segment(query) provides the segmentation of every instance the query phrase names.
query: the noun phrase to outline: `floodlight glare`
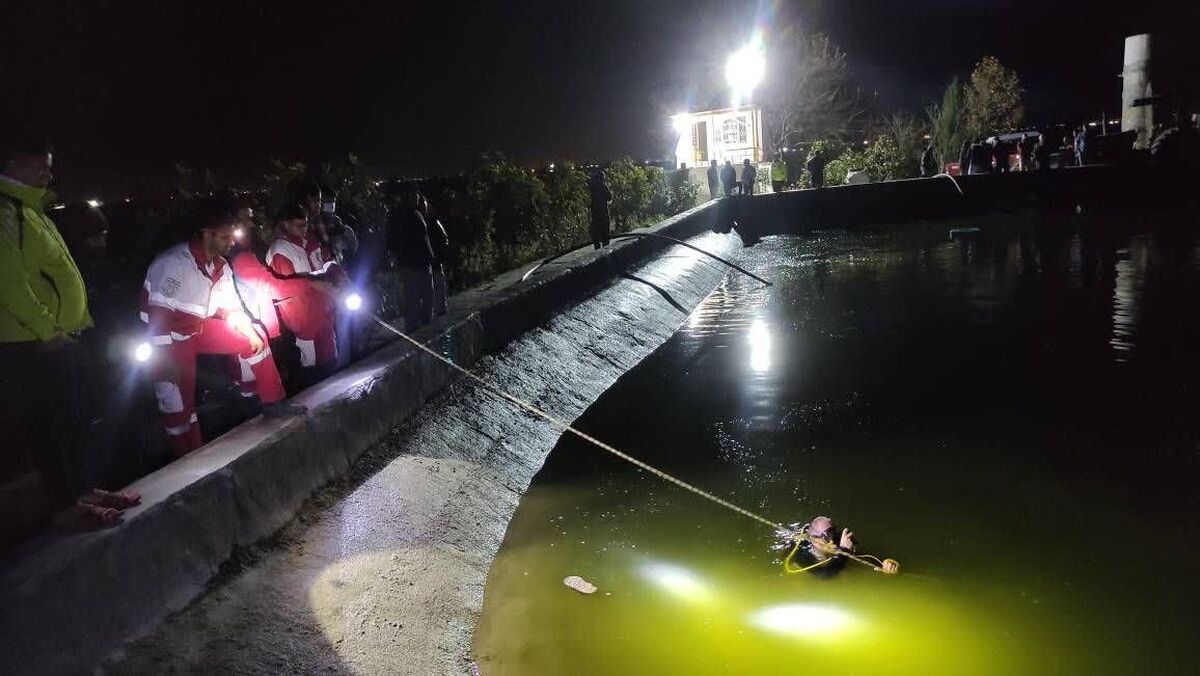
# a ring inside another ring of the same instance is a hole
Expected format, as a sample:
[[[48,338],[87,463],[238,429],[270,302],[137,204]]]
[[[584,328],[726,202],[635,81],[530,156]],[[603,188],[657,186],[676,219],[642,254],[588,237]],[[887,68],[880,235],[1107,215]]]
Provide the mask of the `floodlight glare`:
[[[682,113],[671,116],[672,126],[676,133],[681,136],[690,135],[691,131],[691,124],[690,115],[686,113]]]
[[[749,98],[753,91],[761,82],[765,73],[765,55],[757,37],[747,45],[730,55],[726,63],[725,71],[727,83],[731,90],[735,104]]]
[[[351,311],[356,311],[360,310],[363,304],[363,300],[360,294],[356,293],[351,293],[345,297],[344,302],[347,309]]]

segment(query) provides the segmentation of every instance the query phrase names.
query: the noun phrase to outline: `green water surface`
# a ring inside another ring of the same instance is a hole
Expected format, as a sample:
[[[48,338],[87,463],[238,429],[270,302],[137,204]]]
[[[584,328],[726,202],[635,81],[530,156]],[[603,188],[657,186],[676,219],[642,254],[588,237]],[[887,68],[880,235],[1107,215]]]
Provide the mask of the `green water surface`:
[[[1200,506],[1196,497],[1200,350],[1200,251],[1190,235],[1152,233],[1136,224],[1068,221],[1030,229],[986,222],[981,233],[951,239],[944,223],[868,233],[826,232],[803,238],[769,238],[744,254],[745,266],[777,283],[766,289],[743,277],[729,277],[657,352],[625,376],[580,418],[578,427],[674,474],[779,522],[805,521],[824,513],[855,532],[861,550],[900,560],[903,574],[892,578],[852,564],[832,579],[782,574],[768,529],[636,470],[571,437],[562,438],[522,502],[490,574],[474,651],[481,674],[1200,674],[1196,613]],[[567,575],[580,575],[600,588],[587,597],[562,585]]]

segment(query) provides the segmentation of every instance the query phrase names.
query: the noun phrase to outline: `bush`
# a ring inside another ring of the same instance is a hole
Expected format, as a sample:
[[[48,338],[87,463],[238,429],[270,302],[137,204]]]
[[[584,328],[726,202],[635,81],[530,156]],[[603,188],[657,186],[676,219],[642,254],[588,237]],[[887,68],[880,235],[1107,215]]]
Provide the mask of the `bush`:
[[[850,171],[866,171],[872,181],[882,181],[895,180],[907,177],[911,168],[904,154],[889,136],[881,136],[863,150],[850,149],[828,163],[825,170],[826,185],[843,185]]]
[[[689,172],[685,169],[671,172],[668,181],[665,215],[674,215],[692,208],[697,205],[699,194],[699,186],[691,181]]]
[[[614,232],[624,232],[637,227],[646,219],[651,212],[656,184],[652,183],[646,169],[636,164],[628,157],[612,164],[605,172],[609,187],[612,193],[612,201],[610,209]]]

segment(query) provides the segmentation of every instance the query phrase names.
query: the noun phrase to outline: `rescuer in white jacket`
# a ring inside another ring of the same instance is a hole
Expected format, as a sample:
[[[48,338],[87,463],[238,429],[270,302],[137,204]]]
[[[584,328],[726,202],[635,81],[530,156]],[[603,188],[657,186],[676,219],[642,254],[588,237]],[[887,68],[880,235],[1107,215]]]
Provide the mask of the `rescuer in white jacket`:
[[[237,293],[226,255],[233,246],[236,217],[231,207],[218,200],[208,200],[199,205],[194,216],[198,229],[189,241],[170,247],[155,258],[148,269],[141,296],[141,318],[147,323],[154,351],[153,386],[169,441],[177,456],[182,456],[203,444],[195,410],[196,358],[197,354],[221,354],[237,356],[244,371],[252,374],[255,390],[263,405],[263,413],[270,416],[294,415],[305,412],[305,407],[284,403],[285,392],[265,337],[248,316]]]

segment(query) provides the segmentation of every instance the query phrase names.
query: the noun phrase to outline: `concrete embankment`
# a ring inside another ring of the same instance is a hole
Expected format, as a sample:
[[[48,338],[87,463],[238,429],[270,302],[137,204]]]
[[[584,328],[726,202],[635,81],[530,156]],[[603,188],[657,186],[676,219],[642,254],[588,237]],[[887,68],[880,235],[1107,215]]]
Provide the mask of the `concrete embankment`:
[[[775,234],[801,234],[820,229],[874,227],[923,219],[972,217],[994,211],[1008,212],[1034,210],[1045,213],[1126,209],[1143,210],[1174,207],[1194,208],[1197,198],[1193,187],[1196,172],[1184,173],[1150,165],[1097,165],[1041,172],[1020,172],[996,175],[944,176],[786,192],[757,196],[751,200],[732,199],[721,203],[723,221],[736,220],[738,233],[751,242],[760,237]]]
[[[109,660],[112,671],[211,670],[265,671],[365,670],[392,673],[439,673],[462,666],[489,562],[519,497],[560,433],[461,383],[456,384],[448,367],[398,342],[300,396],[311,414],[293,421],[252,420],[184,459],[135,483],[145,500],[115,529],[83,535],[47,535],[12,553],[5,562],[0,593],[0,669],[7,673],[66,673],[87,670],[133,636],[160,633]],[[572,420],[616,378],[673,333],[684,314],[718,284],[726,270],[679,246],[594,295],[618,273],[670,246],[660,240],[623,241],[601,256],[586,251],[545,268],[524,284],[518,270],[452,299],[450,315],[415,335],[461,365],[473,366],[513,392]],[[274,534],[278,537],[263,558],[240,574],[231,574],[195,604],[230,557]],[[660,224],[650,231],[686,239],[710,227],[710,210],[702,207]],[[362,485],[328,489],[282,533],[314,492],[348,473]],[[708,235],[704,245],[728,249],[738,246],[733,238]],[[193,605],[160,629],[164,616]],[[197,626],[178,635],[171,628]]]

